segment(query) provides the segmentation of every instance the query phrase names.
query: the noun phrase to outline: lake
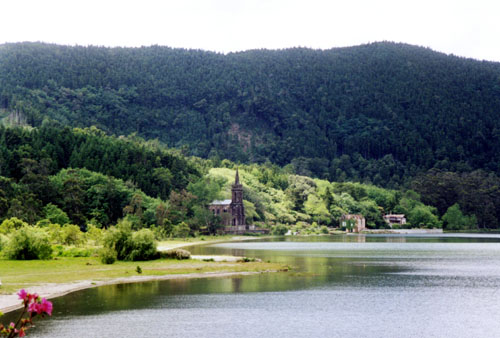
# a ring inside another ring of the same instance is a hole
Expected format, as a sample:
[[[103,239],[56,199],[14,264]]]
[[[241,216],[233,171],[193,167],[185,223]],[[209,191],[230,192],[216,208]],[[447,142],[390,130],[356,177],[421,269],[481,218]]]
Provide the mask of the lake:
[[[286,264],[293,268],[289,272],[269,273],[242,277],[177,280],[108,286],[80,291],[54,300],[55,311],[52,318],[40,322],[37,328],[30,332],[32,337],[303,337],[500,337],[500,236],[490,235],[392,236],[388,235],[347,235],[320,237],[292,237],[217,244],[191,248],[192,254],[229,254],[252,257]]]

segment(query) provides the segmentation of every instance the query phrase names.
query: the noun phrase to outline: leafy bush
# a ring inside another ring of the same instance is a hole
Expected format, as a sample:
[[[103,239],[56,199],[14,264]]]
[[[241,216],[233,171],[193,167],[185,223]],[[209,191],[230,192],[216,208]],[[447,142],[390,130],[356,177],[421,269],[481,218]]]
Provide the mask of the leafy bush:
[[[85,237],[87,241],[91,241],[95,244],[101,244],[103,239],[104,234],[104,230],[92,224],[88,224],[87,226],[87,230],[85,234]]]
[[[83,235],[83,234],[80,229],[79,226],[71,224],[65,224],[61,229],[61,235],[62,243],[68,245],[75,245],[82,244],[84,240]]]
[[[288,231],[288,228],[286,226],[282,225],[278,225],[274,227],[273,226],[271,233],[273,235],[277,236],[281,236],[285,235]]]
[[[49,238],[52,243],[61,243],[63,242],[62,235],[61,226],[58,224],[56,224],[50,223],[46,225],[47,233],[48,231]]]
[[[191,257],[191,253],[189,251],[182,249],[170,249],[172,250],[165,251],[160,253],[161,258],[171,258],[181,260],[188,259]]]
[[[5,246],[6,246],[8,242],[8,238],[5,236],[0,234],[0,251],[2,251]]]
[[[52,255],[52,248],[49,241],[48,235],[43,230],[29,226],[25,226],[15,231],[14,231],[5,249],[6,256],[10,259],[21,260],[44,259],[50,259]]]
[[[154,234],[151,230],[147,229],[143,229],[136,232],[132,234],[132,249],[128,256],[128,260],[137,261],[147,260],[154,259],[157,254],[157,249]]]
[[[129,223],[121,222],[115,226],[107,230],[105,235],[103,239],[103,244],[105,248],[111,249],[115,251],[117,255],[117,260],[127,260],[129,254],[132,250],[132,245],[131,243],[132,231]]]
[[[163,240],[168,239],[171,233],[171,229],[169,230],[164,227],[156,226],[152,226],[149,228],[153,231],[156,240]]]
[[[124,222],[125,223],[120,223],[115,227],[108,230],[104,238],[104,248],[112,249],[116,252],[118,260],[134,261],[154,259],[157,256],[156,243],[153,232],[148,229],[143,229],[137,232],[133,233],[129,224]]]
[[[96,253],[96,249],[88,248],[66,247],[65,247],[61,245],[58,245],[53,247],[53,251],[56,256],[65,257],[90,257],[95,255]]]
[[[190,229],[189,226],[184,222],[182,222],[174,226],[172,231],[173,237],[178,238],[184,238],[188,237]]]
[[[8,234],[14,231],[15,230],[22,228],[20,227],[28,226],[28,223],[25,222],[15,217],[13,217],[9,219],[5,219],[0,225],[0,233],[3,234]]]
[[[99,256],[100,258],[102,263],[105,264],[112,264],[116,261],[117,257],[117,253],[114,249],[108,248],[104,248],[100,251]]]

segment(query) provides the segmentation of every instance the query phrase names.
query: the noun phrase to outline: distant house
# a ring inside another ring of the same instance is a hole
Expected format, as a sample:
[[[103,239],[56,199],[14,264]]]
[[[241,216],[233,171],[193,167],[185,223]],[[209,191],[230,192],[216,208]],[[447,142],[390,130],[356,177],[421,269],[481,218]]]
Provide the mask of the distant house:
[[[341,227],[345,227],[346,228],[346,232],[353,232],[358,233],[366,229],[366,222],[364,217],[360,214],[344,214],[340,219],[340,223]]]
[[[402,225],[406,224],[406,219],[404,214],[388,214],[383,216],[385,222],[392,228],[394,224],[395,225]]]

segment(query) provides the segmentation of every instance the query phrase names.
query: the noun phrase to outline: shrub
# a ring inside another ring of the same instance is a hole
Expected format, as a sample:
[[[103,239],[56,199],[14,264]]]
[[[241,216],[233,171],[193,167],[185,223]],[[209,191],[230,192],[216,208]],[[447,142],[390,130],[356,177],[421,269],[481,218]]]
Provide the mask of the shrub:
[[[143,229],[137,232],[133,233],[129,224],[125,223],[119,223],[116,227],[112,228],[107,231],[103,241],[105,247],[116,251],[118,260],[134,261],[154,259],[157,256],[156,243],[153,232],[148,229]]]
[[[154,259],[157,253],[157,249],[154,234],[151,230],[147,229],[142,229],[132,234],[132,243],[131,247],[132,249],[127,258],[127,260],[138,261]]]
[[[52,248],[56,256],[65,257],[90,257],[95,255],[96,251],[96,249],[87,248],[67,247],[63,247],[62,245],[58,245]]]
[[[46,227],[51,243],[61,243],[63,242],[62,237],[61,225],[57,224],[50,223],[46,225]]]
[[[5,246],[6,246],[8,242],[8,238],[5,236],[0,234],[0,251],[2,251]]]
[[[282,236],[286,234],[288,230],[288,228],[286,226],[282,225],[278,225],[274,227],[273,226],[271,233],[273,235],[278,236]]]
[[[62,243],[68,245],[75,245],[82,244],[84,240],[83,238],[83,234],[80,229],[79,226],[71,224],[65,224],[61,229],[61,235]]]
[[[117,257],[117,253],[114,249],[108,248],[104,248],[100,251],[99,255],[100,259],[103,264],[112,264],[116,261]]]
[[[44,259],[50,259],[52,255],[52,248],[49,241],[48,235],[43,230],[28,226],[24,226],[13,233],[5,249],[6,256],[10,259],[21,260]]]
[[[102,243],[103,238],[104,234],[104,230],[92,224],[88,224],[87,226],[87,230],[85,234],[86,240],[88,241],[92,241],[93,243],[97,245]]]
[[[171,231],[169,232],[163,227],[157,226],[153,226],[150,228],[153,232],[156,240],[162,240],[167,239],[170,235]]]
[[[116,252],[118,260],[127,260],[128,255],[132,250],[132,245],[131,241],[132,235],[132,231],[129,223],[122,222],[111,228],[107,230],[105,235],[103,239],[103,244],[105,248],[113,249]]]
[[[161,258],[171,258],[181,260],[185,259],[189,259],[191,257],[191,253],[189,251],[181,249],[170,249],[172,250],[165,251],[160,253]]]
[[[20,227],[28,226],[28,223],[25,222],[15,217],[13,217],[9,219],[5,219],[0,225],[0,233],[3,234],[9,234],[16,230],[22,228]]]
[[[173,232],[172,230],[173,237],[178,238],[184,238],[188,237],[190,230],[189,226],[184,222],[181,222],[173,227]]]

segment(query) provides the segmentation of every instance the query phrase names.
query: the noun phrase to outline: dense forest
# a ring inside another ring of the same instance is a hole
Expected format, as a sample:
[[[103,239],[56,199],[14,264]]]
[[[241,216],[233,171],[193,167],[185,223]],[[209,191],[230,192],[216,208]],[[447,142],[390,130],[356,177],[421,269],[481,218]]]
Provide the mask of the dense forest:
[[[226,159],[242,163],[273,163],[291,168],[294,173],[338,182],[353,181],[392,188],[409,187],[412,180],[431,169],[467,175],[479,169],[500,175],[500,64],[460,58],[409,45],[384,42],[322,51],[299,48],[273,51],[257,50],[224,55],[205,51],[176,49],[157,46],[138,48],[71,47],[37,43],[4,44],[0,46],[0,120],[37,127],[52,121],[79,128],[96,126],[107,134],[128,135],[134,133],[147,139],[155,139],[186,154],[217,160]],[[152,181],[165,179],[181,187],[190,173],[182,173],[180,179],[174,178],[176,170],[164,172],[153,161],[150,168],[137,168],[132,170],[149,170],[148,174],[127,172],[122,168],[100,168],[104,162],[119,161],[120,151],[92,156],[92,144],[82,144],[77,157],[65,158],[64,141],[59,150],[46,150],[52,159],[50,173],[64,166],[84,166],[94,171],[132,181],[146,193],[163,198],[169,194],[170,185],[157,185]],[[3,174],[22,179],[22,167],[7,169],[2,159]],[[37,167],[44,163],[42,158],[34,158]],[[425,193],[425,185],[420,184],[421,193]]]
[[[122,137],[108,136],[97,128],[72,128],[46,122],[42,127],[0,127],[0,236],[25,223],[44,228],[58,226],[68,229],[78,227],[83,231],[96,228],[106,228],[125,222],[135,229],[152,228],[159,238],[216,233],[222,222],[206,208],[212,200],[230,198],[235,169],[239,168],[244,191],[244,202],[247,222],[281,233],[290,230],[300,233],[328,232],[327,227],[338,227],[340,217],[347,213],[363,213],[369,228],[387,228],[382,216],[386,213],[404,213],[408,220],[407,227],[443,227],[449,230],[496,229],[500,223],[500,179],[495,174],[482,171],[467,173],[457,173],[435,170],[420,175],[412,183],[413,190],[390,190],[368,184],[348,182],[334,182],[295,174],[290,166],[283,168],[268,162],[264,164],[236,164],[228,160],[205,159],[184,156],[177,151],[172,151],[155,141],[146,141],[138,136]]]
[[[148,143],[128,138],[119,139],[107,136],[97,128],[80,129],[58,126],[46,126],[34,129],[22,128],[5,128],[0,125],[0,220],[9,217],[15,217],[33,223],[45,218],[47,213],[55,210],[66,214],[65,221],[80,225],[84,229],[87,222],[91,220],[96,224],[107,227],[126,215],[128,210],[133,214],[139,209],[147,211],[144,220],[149,225],[156,222],[159,215],[167,206],[161,200],[166,200],[176,191],[184,191],[190,183],[202,178],[199,169],[182,157],[156,147],[154,143]]]

